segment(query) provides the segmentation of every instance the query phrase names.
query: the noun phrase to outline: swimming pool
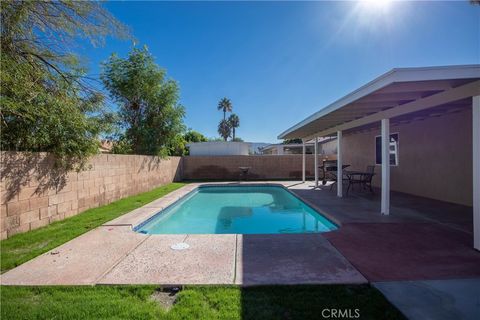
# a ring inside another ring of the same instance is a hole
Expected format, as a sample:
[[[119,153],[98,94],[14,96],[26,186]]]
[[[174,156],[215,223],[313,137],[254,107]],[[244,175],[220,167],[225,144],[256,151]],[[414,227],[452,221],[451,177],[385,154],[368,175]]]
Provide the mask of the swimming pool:
[[[254,186],[248,185],[240,186],[201,186],[173,204],[137,226],[134,231],[149,234],[264,234],[299,233],[316,233],[325,232],[337,229],[336,225],[284,188],[280,186]]]

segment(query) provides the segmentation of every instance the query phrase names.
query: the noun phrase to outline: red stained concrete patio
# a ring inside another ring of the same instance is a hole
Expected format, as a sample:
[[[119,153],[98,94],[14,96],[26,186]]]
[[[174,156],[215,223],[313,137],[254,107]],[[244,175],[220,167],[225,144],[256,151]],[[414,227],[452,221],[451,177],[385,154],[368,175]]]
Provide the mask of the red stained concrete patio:
[[[389,216],[379,215],[380,207],[379,193],[373,195],[363,192],[351,194],[343,198],[338,198],[335,191],[330,191],[328,185],[316,190],[306,188],[302,185],[291,186],[292,191],[319,208],[342,225],[337,231],[321,234],[326,238],[370,281],[413,280],[468,278],[480,278],[480,253],[473,248],[472,221],[473,217],[472,208],[464,206],[393,192],[391,196],[392,208]]]

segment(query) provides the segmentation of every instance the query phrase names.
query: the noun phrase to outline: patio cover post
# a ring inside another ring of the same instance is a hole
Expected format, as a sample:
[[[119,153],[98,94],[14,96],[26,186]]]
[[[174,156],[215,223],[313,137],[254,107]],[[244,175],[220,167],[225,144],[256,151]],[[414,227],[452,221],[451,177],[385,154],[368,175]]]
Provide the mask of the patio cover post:
[[[473,147],[473,210],[474,248],[480,251],[480,96],[474,96],[472,99],[473,137],[472,141]]]
[[[337,196],[342,198],[343,194],[343,167],[342,169],[343,163],[342,140],[342,131],[337,131]]]
[[[381,156],[382,164],[381,171],[382,175],[381,194],[381,214],[385,215],[389,215],[390,203],[390,128],[389,119],[381,119]]]
[[[306,148],[305,141],[306,140],[302,139],[302,182],[304,183],[306,180]]]
[[[318,173],[318,137],[315,137],[314,154],[314,166],[315,166],[314,170],[315,180],[315,188],[318,188],[318,182],[319,178]]]

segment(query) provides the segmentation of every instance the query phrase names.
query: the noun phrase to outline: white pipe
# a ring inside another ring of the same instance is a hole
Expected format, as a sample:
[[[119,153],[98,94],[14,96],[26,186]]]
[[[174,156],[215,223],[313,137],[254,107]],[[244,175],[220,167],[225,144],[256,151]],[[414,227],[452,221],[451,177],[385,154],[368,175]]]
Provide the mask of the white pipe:
[[[337,134],[337,196],[342,198],[343,194],[343,167],[342,169],[343,163],[342,140],[342,131],[338,131]]]
[[[315,182],[315,188],[318,188],[319,177],[318,172],[318,137],[315,137],[314,154],[314,164]]]
[[[381,172],[382,174],[381,197],[381,213],[384,215],[389,215],[390,211],[390,136],[389,119],[381,119],[381,136],[382,164],[382,168]]]
[[[302,182],[305,183],[306,179],[306,146],[305,141],[306,140],[302,139]]]
[[[472,99],[473,138],[472,140],[473,148],[473,210],[474,248],[480,251],[480,96],[474,96]]]

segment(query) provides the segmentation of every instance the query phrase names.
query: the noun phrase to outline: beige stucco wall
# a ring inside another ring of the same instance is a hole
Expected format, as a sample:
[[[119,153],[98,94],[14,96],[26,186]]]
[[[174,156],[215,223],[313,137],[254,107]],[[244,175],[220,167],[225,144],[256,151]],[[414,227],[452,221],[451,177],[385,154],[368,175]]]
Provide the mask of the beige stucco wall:
[[[391,126],[391,133],[399,133],[399,166],[391,166],[391,189],[397,191],[445,201],[472,206],[472,127],[471,108],[461,112],[395,126]],[[367,165],[375,164],[375,136],[380,135],[379,129],[363,133],[344,135],[343,151],[345,164],[351,164],[351,169],[365,169]],[[377,166],[374,184],[380,187],[381,177],[381,167]]]
[[[121,198],[150,190],[154,188],[181,178],[181,158],[173,157],[166,159],[150,156],[126,155],[98,155],[92,158],[88,164],[89,169],[78,173],[74,171],[65,173],[54,171],[52,156],[45,153],[20,153],[2,152],[1,157],[1,239],[6,238],[16,233],[28,231],[77,214],[89,209],[110,203]]]

